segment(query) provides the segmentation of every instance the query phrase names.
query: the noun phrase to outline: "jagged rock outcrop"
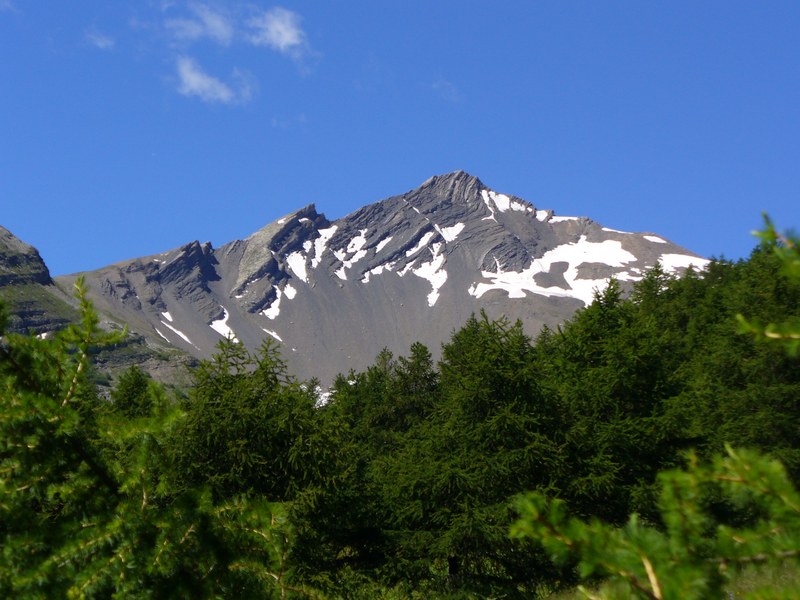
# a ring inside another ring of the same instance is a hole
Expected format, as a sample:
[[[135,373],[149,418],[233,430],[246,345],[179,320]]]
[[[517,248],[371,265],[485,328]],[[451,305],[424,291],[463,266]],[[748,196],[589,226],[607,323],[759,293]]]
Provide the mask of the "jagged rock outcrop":
[[[612,275],[625,284],[636,281],[659,260],[668,272],[705,264],[705,260],[654,234],[623,232],[609,229],[587,218],[562,217],[514,196],[497,193],[470,174],[460,171],[430,178],[416,189],[369,205],[332,222],[310,205],[267,225],[244,240],[236,240],[217,248],[194,242],[168,252],[124,262],[84,274],[98,306],[153,342],[176,347],[199,357],[208,357],[222,337],[231,336],[254,349],[268,337],[279,341],[292,371],[302,378],[316,376],[326,383],[339,373],[366,368],[382,348],[405,354],[414,340],[424,342],[434,353],[470,315],[484,309],[492,317],[520,318],[531,335],[545,325],[555,326],[587,303]],[[57,278],[66,286],[78,275]]]
[[[47,267],[36,249],[18,238],[5,228],[0,227],[0,299],[7,304],[10,318],[8,330],[12,332],[25,333],[32,332],[43,335],[63,327],[78,314],[70,304],[68,297],[55,286]]]
[[[47,267],[36,249],[19,239],[6,229],[0,226],[0,286],[16,285],[27,283],[33,283],[43,285],[49,285],[53,283]]]
[[[15,236],[5,228],[0,227],[0,298],[7,307],[10,319],[6,330],[15,333],[30,333],[46,337],[62,329],[79,318],[76,299],[71,295],[72,287],[59,288],[54,282],[47,267],[36,249]],[[159,380],[175,384],[188,383],[188,365],[196,364],[196,359],[177,349],[154,343],[147,337],[132,332],[123,343],[101,351],[95,362],[99,371],[112,376],[135,364],[145,369]],[[145,295],[150,288],[121,277],[114,280],[105,279],[93,293],[98,297],[107,296],[113,299],[112,304],[119,304],[125,307],[125,314],[135,314],[143,309],[138,293]],[[132,261],[127,266],[127,273],[141,273],[144,282],[153,271],[147,263]],[[123,324],[107,316],[102,325],[109,329],[121,329]],[[208,269],[200,268],[195,278],[202,282],[210,273]],[[180,288],[187,285],[186,275],[182,272],[176,283]],[[68,284],[75,282],[73,277]]]

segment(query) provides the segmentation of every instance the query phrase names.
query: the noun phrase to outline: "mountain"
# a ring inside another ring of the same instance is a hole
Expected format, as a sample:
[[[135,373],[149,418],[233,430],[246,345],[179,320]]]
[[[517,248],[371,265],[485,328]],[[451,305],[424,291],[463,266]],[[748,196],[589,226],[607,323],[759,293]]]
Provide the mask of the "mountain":
[[[74,278],[60,284],[53,280],[45,263],[36,249],[18,238],[5,228],[0,227],[0,300],[7,304],[9,320],[6,331],[17,333],[31,333],[45,337],[79,319],[76,299],[71,295]],[[196,363],[196,359],[177,349],[151,343],[147,337],[132,331],[125,342],[112,348],[104,349],[96,358],[97,365],[103,374],[98,374],[98,383],[107,380],[107,376],[116,374],[133,364],[137,364],[165,383],[186,383],[186,366]],[[120,329],[123,325],[112,316],[104,316],[102,324],[107,329]]]
[[[602,289],[612,275],[625,284],[637,280],[659,260],[668,272],[694,265],[701,268],[707,261],[657,235],[616,231],[583,217],[563,217],[521,199],[492,191],[475,177],[460,171],[431,178],[416,189],[369,205],[332,222],[310,205],[289,214],[247,237],[216,248],[196,241],[160,254],[129,260],[84,274],[96,306],[147,339],[148,343],[179,348],[197,357],[209,357],[222,337],[232,336],[254,350],[268,337],[280,342],[291,371],[303,379],[314,376],[326,384],[337,374],[366,368],[383,348],[405,355],[413,341],[423,341],[435,354],[441,345],[472,314],[484,309],[490,317],[521,319],[532,336],[544,325],[556,326],[592,299],[594,289]],[[62,286],[70,286],[79,274],[56,278]]]
[[[36,249],[18,238],[5,228],[0,227],[0,299],[8,304],[10,321],[8,325],[8,331],[23,333],[33,332],[41,336],[61,328],[77,317],[78,313],[72,305],[70,297],[62,292],[54,283],[47,267]]]

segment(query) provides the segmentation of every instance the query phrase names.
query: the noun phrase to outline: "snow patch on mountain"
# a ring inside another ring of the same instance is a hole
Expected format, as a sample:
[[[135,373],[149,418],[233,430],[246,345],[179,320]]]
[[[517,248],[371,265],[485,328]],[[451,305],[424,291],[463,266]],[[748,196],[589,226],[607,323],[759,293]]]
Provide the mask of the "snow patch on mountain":
[[[360,231],[360,235],[351,240],[347,248],[347,253],[353,255],[343,264],[347,268],[351,268],[353,264],[354,264],[366,256],[367,252],[364,248],[366,244],[366,229]]]
[[[430,250],[432,254],[432,260],[427,263],[423,263],[415,269],[410,269],[413,274],[429,281],[432,287],[432,291],[428,294],[427,298],[428,306],[433,307],[436,303],[439,297],[439,290],[447,279],[447,272],[442,268],[446,257],[441,253],[443,245],[442,243],[435,243]]]
[[[417,253],[427,245],[436,232],[434,231],[429,231],[424,234],[415,247],[410,250],[406,251],[406,256],[409,257]]]
[[[497,208],[501,212],[507,212],[510,208],[511,202],[511,198],[506,195],[490,191],[488,193]]]
[[[388,236],[380,241],[376,246],[375,249],[376,254],[380,252],[388,243],[390,243],[393,238],[393,236]]]
[[[491,212],[491,216],[484,219],[494,219],[495,209],[500,212],[514,211],[521,212],[533,212],[534,209],[523,203],[513,199],[508,195],[495,192],[491,190],[485,189],[480,191],[484,202]]]
[[[280,342],[283,342],[282,338],[275,332],[264,328],[262,328],[263,331],[268,334],[275,339]]]
[[[709,260],[681,254],[664,253],[658,259],[664,269],[668,271],[674,271],[687,268],[691,266],[700,270],[704,269],[710,262]]]
[[[524,298],[527,292],[548,296],[574,297],[588,304],[592,301],[595,291],[604,289],[607,284],[607,279],[584,279],[578,277],[578,268],[585,263],[600,263],[612,267],[620,267],[637,260],[635,256],[622,248],[621,242],[614,240],[607,240],[599,243],[587,241],[585,234],[577,242],[561,245],[547,252],[540,258],[534,260],[528,268],[522,271],[503,271],[498,261],[497,272],[482,271],[483,277],[491,281],[475,283],[467,291],[478,299],[491,290],[501,290],[506,292],[509,298]],[[549,273],[555,263],[564,263],[568,265],[563,277],[570,289],[566,289],[556,286],[542,286],[536,282],[535,275],[539,273]]]
[[[446,242],[451,242],[455,240],[465,227],[465,223],[460,222],[452,226],[440,228],[437,225],[437,229]]]
[[[289,254],[286,258],[287,263],[296,276],[304,282],[308,283],[305,258],[303,254],[298,251],[296,251]]]
[[[655,243],[659,243],[666,244],[667,242],[663,239],[659,237],[651,235],[645,235],[642,237],[647,240]]]
[[[262,311],[263,315],[272,320],[278,317],[280,313],[280,304],[283,293],[279,287],[275,287],[276,299],[272,302],[268,308]]]
[[[314,248],[315,252],[314,257],[311,262],[311,267],[316,268],[320,262],[323,254],[327,246],[328,242],[337,230],[338,226],[334,225],[330,227],[318,230],[319,237],[314,240]]]
[[[367,251],[365,248],[367,241],[366,236],[368,229],[361,229],[358,235],[351,239],[346,248],[333,251],[334,256],[343,264],[335,273],[341,280],[347,280],[346,270],[351,268],[355,263],[359,261],[367,255]]]
[[[384,271],[392,271],[394,267],[394,262],[388,262],[379,265],[369,270],[364,276],[361,281],[364,283],[369,283],[371,275],[376,275],[380,274]]]
[[[186,342],[196,348],[198,347],[189,339],[187,335],[182,332],[165,321],[161,320],[161,324],[163,325],[180,337]]]
[[[492,196],[496,193],[485,189],[481,191],[481,196],[485,204],[490,211],[491,215],[482,219],[483,220],[496,220],[495,215],[495,207],[492,201]]]
[[[405,265],[402,270],[400,270],[397,274],[401,277],[405,276],[405,275],[413,269],[414,269],[416,262],[416,257],[415,259],[405,264]]]
[[[347,249],[348,254],[357,253],[361,252],[367,241],[366,236],[368,229],[361,229],[358,236],[355,236],[349,243]]]
[[[235,333],[227,324],[229,316],[228,310],[221,306],[224,315],[219,319],[212,321],[209,325],[210,327],[224,337],[230,339],[235,342],[239,341],[236,336]]]
[[[165,311],[161,313],[162,315],[167,321],[171,322],[173,321],[173,317],[171,315],[169,311]]]

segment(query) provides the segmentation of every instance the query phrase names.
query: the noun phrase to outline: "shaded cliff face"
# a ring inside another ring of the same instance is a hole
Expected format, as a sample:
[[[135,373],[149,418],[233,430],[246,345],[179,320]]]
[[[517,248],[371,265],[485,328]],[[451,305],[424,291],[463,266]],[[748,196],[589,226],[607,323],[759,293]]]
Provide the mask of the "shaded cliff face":
[[[10,318],[6,330],[12,333],[33,334],[46,337],[79,319],[76,300],[72,295],[71,280],[63,290],[52,280],[48,269],[36,249],[21,240],[0,226],[0,299],[5,305]],[[95,364],[102,373],[113,376],[135,364],[143,368],[160,381],[176,384],[188,384],[187,367],[196,363],[196,359],[176,348],[159,346],[150,342],[148,337],[132,332],[123,343],[104,349],[95,358]],[[118,329],[123,326],[111,316],[102,323],[106,328]]]
[[[36,249],[16,237],[5,228],[0,227],[0,300],[6,303],[10,318],[8,328],[10,332],[45,334],[63,327],[78,315],[67,298],[55,285],[47,267]]]
[[[624,283],[639,280],[647,269],[660,261],[667,271],[677,271],[692,265],[702,268],[706,261],[656,235],[615,231],[586,218],[561,217],[513,196],[497,193],[469,174],[461,171],[431,178],[415,190],[371,204],[341,219],[329,221],[311,205],[286,216],[245,238],[216,248],[195,242],[167,252],[120,263],[85,274],[96,305],[154,342],[183,349],[199,358],[209,356],[221,338],[230,335],[254,349],[269,337],[279,342],[292,371],[302,378],[317,377],[327,384],[336,374],[367,367],[383,347],[403,355],[414,341],[424,342],[434,353],[470,315],[484,309],[491,316],[522,320],[531,336],[544,325],[556,326],[592,299],[595,290],[603,289],[612,276]],[[67,285],[75,276],[58,278]]]
[[[0,286],[15,285],[33,283],[44,285],[49,285],[53,283],[51,279],[49,271],[41,257],[36,249],[16,237],[6,229],[0,226]]]

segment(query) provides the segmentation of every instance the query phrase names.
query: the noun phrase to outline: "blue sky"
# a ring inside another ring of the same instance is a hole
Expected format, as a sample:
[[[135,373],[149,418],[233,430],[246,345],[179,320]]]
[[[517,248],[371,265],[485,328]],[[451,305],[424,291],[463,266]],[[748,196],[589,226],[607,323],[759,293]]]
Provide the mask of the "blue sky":
[[[496,191],[513,194],[563,215],[588,216],[613,229],[656,232],[704,256],[745,257],[756,243],[750,234],[766,211],[783,227],[800,227],[800,1],[760,1],[540,1],[406,0],[263,2],[77,0],[68,2],[0,0],[0,224],[39,249],[54,275],[95,268],[125,259],[163,251],[196,239],[217,245],[246,236],[286,213],[312,202],[332,220],[371,202],[412,189],[432,175],[464,168]]]

